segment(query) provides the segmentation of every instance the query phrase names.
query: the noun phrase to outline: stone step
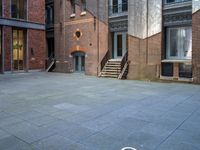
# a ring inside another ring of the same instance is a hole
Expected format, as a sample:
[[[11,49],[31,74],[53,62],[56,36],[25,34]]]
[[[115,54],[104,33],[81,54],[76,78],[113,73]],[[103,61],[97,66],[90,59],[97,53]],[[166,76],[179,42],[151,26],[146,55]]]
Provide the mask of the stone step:
[[[116,75],[101,75],[101,77],[110,78],[118,78],[118,76]]]
[[[106,63],[111,64],[119,64],[120,66],[121,62],[109,62],[109,61]]]
[[[121,67],[121,65],[115,64],[106,64],[105,68],[106,67]]]
[[[120,65],[119,67],[114,66],[116,67],[110,66],[106,66],[103,68],[107,69],[111,69],[120,70],[121,69]]]
[[[111,69],[105,69],[105,68],[101,71],[104,72],[122,72],[118,69],[113,69],[115,68]]]
[[[101,72],[101,74],[108,75],[119,75],[121,73],[115,72]]]

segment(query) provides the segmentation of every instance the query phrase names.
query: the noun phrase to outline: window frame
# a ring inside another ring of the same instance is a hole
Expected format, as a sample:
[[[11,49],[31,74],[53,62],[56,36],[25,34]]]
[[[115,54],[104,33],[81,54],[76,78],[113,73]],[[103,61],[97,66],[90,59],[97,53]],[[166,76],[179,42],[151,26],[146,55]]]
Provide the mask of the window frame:
[[[165,36],[166,38],[165,43],[166,41],[165,48],[165,52],[166,50],[165,56],[166,54],[166,59],[171,60],[190,60],[192,59],[192,55],[191,57],[185,56],[184,57],[184,53],[182,49],[178,49],[177,56],[171,56],[170,53],[171,44],[170,41],[170,33],[171,35],[170,31],[175,29],[179,29],[178,31],[181,29],[190,29],[191,33],[191,41],[192,39],[192,26],[182,26],[180,27],[167,27],[166,29],[166,33],[165,31],[166,36]],[[191,44],[191,54],[192,52],[192,42]],[[178,39],[177,37],[177,41],[178,43]]]
[[[87,9],[86,4],[86,0],[81,0],[81,10],[82,12],[86,12]]]
[[[23,20],[27,20],[27,16],[29,16],[27,14],[28,10],[27,3],[28,5],[28,0],[10,0],[11,6],[10,4],[11,18],[16,19]],[[13,1],[16,1],[16,12],[13,13],[14,9],[13,11]],[[23,5],[19,5],[21,4],[20,1],[23,1]],[[22,14],[24,15],[21,15],[21,13],[22,11],[23,13]]]

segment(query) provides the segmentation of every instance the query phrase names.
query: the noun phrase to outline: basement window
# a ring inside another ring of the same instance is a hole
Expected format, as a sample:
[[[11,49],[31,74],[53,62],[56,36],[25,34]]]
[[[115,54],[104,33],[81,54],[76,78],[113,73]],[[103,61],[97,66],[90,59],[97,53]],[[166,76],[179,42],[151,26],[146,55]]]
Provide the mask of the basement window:
[[[179,77],[184,78],[192,78],[192,65],[190,64],[185,63],[181,63],[180,65],[179,63]]]
[[[173,63],[162,63],[162,76],[171,77],[173,76]]]

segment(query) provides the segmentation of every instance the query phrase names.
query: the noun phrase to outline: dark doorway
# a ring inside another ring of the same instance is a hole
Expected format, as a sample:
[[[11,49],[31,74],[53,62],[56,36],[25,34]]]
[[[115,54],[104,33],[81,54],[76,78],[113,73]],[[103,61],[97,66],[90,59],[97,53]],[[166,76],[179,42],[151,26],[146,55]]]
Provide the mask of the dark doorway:
[[[54,48],[54,38],[47,38],[48,54],[48,58],[54,58],[55,57]]]

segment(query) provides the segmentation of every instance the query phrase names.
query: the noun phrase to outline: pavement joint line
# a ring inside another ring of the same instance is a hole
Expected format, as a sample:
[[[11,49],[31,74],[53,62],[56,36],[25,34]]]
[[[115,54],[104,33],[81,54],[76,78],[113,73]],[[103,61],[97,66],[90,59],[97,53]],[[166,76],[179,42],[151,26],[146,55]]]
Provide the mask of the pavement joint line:
[[[197,111],[198,111],[198,108],[196,109],[184,120],[183,121],[180,125],[171,132],[162,142],[161,140],[161,143],[156,146],[154,150],[158,150],[158,149],[162,143],[163,144],[166,140],[167,142],[167,138],[168,139],[181,127],[185,122],[186,121]]]

